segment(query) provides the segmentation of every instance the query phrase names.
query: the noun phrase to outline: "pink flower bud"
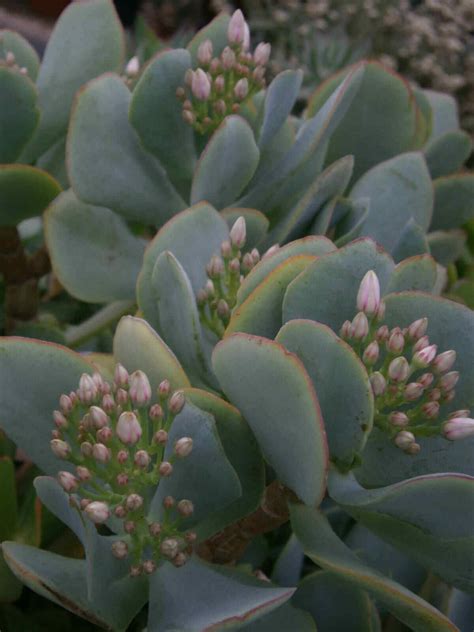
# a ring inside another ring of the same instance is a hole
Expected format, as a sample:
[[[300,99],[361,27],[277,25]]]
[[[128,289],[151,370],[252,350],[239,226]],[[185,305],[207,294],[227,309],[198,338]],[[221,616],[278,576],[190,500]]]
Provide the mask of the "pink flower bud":
[[[96,439],[100,442],[106,444],[110,442],[113,436],[113,432],[111,428],[107,426],[97,431],[96,435]]]
[[[172,464],[166,461],[164,461],[160,464],[159,469],[159,474],[164,477],[170,476],[172,474],[173,468]]]
[[[111,457],[111,453],[107,446],[101,443],[97,443],[93,445],[92,451],[92,455],[95,460],[101,463],[105,463],[109,461]]]
[[[154,537],[156,537],[160,535],[162,531],[162,526],[159,522],[154,522],[149,525],[149,533]]]
[[[152,393],[151,387],[147,376],[143,371],[137,370],[130,375],[130,383],[129,394],[132,401],[136,406],[146,406],[150,401]]]
[[[72,411],[73,407],[73,403],[71,399],[68,395],[64,394],[60,396],[59,403],[60,408],[64,415],[68,414]]]
[[[456,359],[456,352],[453,350],[448,350],[438,355],[434,360],[432,365],[434,370],[440,373],[443,373],[450,370],[454,364]]]
[[[404,348],[405,342],[404,336],[400,328],[396,327],[390,333],[389,339],[386,344],[386,347],[389,352],[393,354],[398,354],[402,352]]]
[[[246,37],[246,25],[248,29],[248,27],[242,12],[240,9],[235,11],[232,15],[228,26],[227,33],[227,37],[230,44],[244,45]]]
[[[406,431],[400,431],[396,436],[394,440],[395,445],[399,448],[405,451],[415,442],[415,437],[412,432]]]
[[[127,512],[127,511],[124,507],[119,505],[119,506],[116,507],[114,511],[114,514],[117,518],[122,519],[126,516]]]
[[[381,299],[379,307],[375,315],[378,322],[383,321],[383,320],[385,316],[386,309],[386,305],[384,301],[382,300]]]
[[[340,330],[340,334],[341,338],[348,340],[350,340],[353,336],[353,328],[352,324],[349,320],[345,320]]]
[[[159,444],[161,445],[165,445],[168,439],[168,433],[163,429],[161,429],[155,433],[154,437],[154,441]]]
[[[76,469],[76,473],[78,478],[82,481],[87,481],[91,479],[92,475],[90,471],[87,467],[81,466],[77,466]]]
[[[220,299],[218,302],[216,310],[219,317],[222,318],[227,318],[230,314],[230,309],[228,304],[224,299]]]
[[[439,382],[439,386],[444,392],[451,391],[455,387],[459,379],[460,375],[458,371],[452,371],[445,374],[440,378]]]
[[[110,511],[108,506],[106,503],[99,501],[91,501],[86,507],[84,511],[89,518],[93,522],[97,524],[101,524],[107,521],[110,516]]]
[[[235,248],[241,249],[245,245],[246,239],[246,224],[245,220],[243,216],[240,216],[233,225],[229,235],[231,243]]]
[[[245,99],[247,97],[249,89],[248,82],[247,78],[243,78],[238,81],[234,87],[234,94],[237,99],[241,101]]]
[[[240,262],[238,258],[234,258],[230,261],[229,265],[229,269],[232,274],[236,275],[240,275]]]
[[[407,335],[410,340],[418,340],[424,336],[427,330],[428,324],[428,320],[425,316],[425,318],[421,318],[417,320],[410,324],[407,330]]]
[[[139,509],[143,506],[143,499],[140,495],[133,493],[135,494],[130,494],[126,499],[125,503],[126,507],[129,511],[135,511]]]
[[[425,417],[429,419],[434,419],[438,416],[440,407],[439,403],[435,401],[431,401],[424,404],[421,409]]]
[[[280,247],[279,244],[275,244],[272,246],[263,254],[262,259],[262,260],[270,257],[279,251]]]
[[[363,355],[363,359],[364,363],[370,366],[376,363],[378,359],[379,355],[379,346],[377,341],[373,341],[368,345],[364,351]]]
[[[416,382],[412,382],[407,385],[404,390],[404,398],[408,401],[413,401],[419,398],[423,394],[424,390],[422,385]]]
[[[88,457],[92,456],[92,445],[90,442],[86,441],[81,443],[80,448],[81,453],[83,456]]]
[[[152,560],[145,560],[142,565],[144,573],[147,574],[152,574],[156,569],[156,565],[154,561]]]
[[[218,75],[214,81],[214,85],[215,89],[218,94],[222,94],[224,92],[225,86],[225,79],[223,75]],[[225,101],[224,104],[225,106]]]
[[[250,254],[252,254],[251,255],[254,265],[258,265],[256,264],[259,263],[261,257],[260,256],[259,250],[257,248],[253,248]]]
[[[83,373],[81,376],[79,383],[79,388],[77,394],[81,403],[86,404],[91,404],[97,397],[99,393],[98,389],[94,381],[90,375]]]
[[[419,377],[417,381],[426,389],[427,388],[433,383],[434,377],[432,373],[424,373]]]
[[[211,60],[209,69],[211,73],[211,74],[215,74],[220,71],[221,67],[221,64],[219,59],[217,58],[215,58]]]
[[[119,450],[117,454],[117,462],[122,465],[125,464],[128,459],[129,455],[127,451],[125,450]]]
[[[247,274],[254,266],[255,265],[252,257],[251,254],[247,252],[243,257],[242,262],[242,268],[243,272]]]
[[[207,272],[208,276],[212,279],[219,279],[223,275],[225,271],[224,262],[220,256],[214,255],[207,266]]]
[[[161,382],[160,383],[158,387],[158,393],[161,399],[162,398],[167,398],[169,395],[171,387],[169,380],[166,379]]]
[[[112,413],[115,409],[115,404],[114,399],[112,395],[108,393],[103,396],[102,401],[102,408],[105,413],[108,414]]]
[[[441,396],[441,392],[440,389],[436,388],[435,388],[428,392],[428,399],[431,401],[436,401],[440,400]]]
[[[95,428],[99,429],[103,428],[108,425],[109,418],[105,412],[100,407],[96,406],[90,406],[89,414]]]
[[[386,381],[384,376],[379,372],[374,372],[370,377],[370,381],[372,389],[374,396],[380,396],[385,392],[386,388]]]
[[[209,78],[205,72],[200,68],[199,68],[194,72],[192,80],[191,89],[193,94],[198,100],[205,101],[209,98],[211,90],[211,84]]]
[[[402,355],[392,360],[388,368],[388,374],[389,378],[395,382],[402,382],[406,380],[408,376],[409,372],[409,365],[406,359]]]
[[[165,538],[160,546],[160,550],[162,554],[166,557],[170,559],[174,558],[179,552],[179,543],[176,539],[172,538]]]
[[[271,44],[262,42],[257,45],[257,46],[254,52],[253,59],[254,57],[254,62],[258,65],[262,66],[266,65],[269,59],[271,52]]]
[[[52,439],[50,443],[51,448],[56,457],[63,459],[68,459],[71,452],[71,449],[68,443],[60,439]]]
[[[376,339],[379,343],[387,341],[390,335],[390,331],[387,325],[383,325],[377,330],[375,335]]]
[[[114,381],[116,385],[123,388],[127,386],[129,382],[129,376],[128,372],[122,364],[117,363],[115,367],[114,376]]]
[[[213,46],[211,40],[205,39],[199,46],[197,52],[197,58],[199,63],[203,65],[207,65],[211,62],[213,54]]]
[[[192,502],[192,501],[185,499],[178,501],[177,508],[178,512],[184,517],[188,517],[193,514],[194,510],[194,506]]]
[[[182,113],[182,117],[185,122],[191,125],[194,125],[196,118],[193,112],[189,111],[188,109],[184,109]]]
[[[428,346],[429,346],[429,340],[428,336],[422,336],[415,344],[413,348],[414,353],[419,351]]]
[[[128,546],[126,542],[118,540],[112,544],[112,553],[116,558],[121,559],[125,559],[128,555]]]
[[[454,440],[463,439],[474,435],[474,419],[466,417],[456,417],[448,420],[443,426],[443,432],[445,437],[450,440]]]
[[[150,409],[149,412],[149,416],[152,421],[158,421],[163,419],[163,411],[162,407],[158,404],[154,404]]]
[[[79,482],[74,475],[69,472],[65,471],[59,471],[58,474],[58,480],[61,486],[66,492],[70,493],[77,490]]]
[[[230,47],[225,47],[221,55],[222,65],[224,70],[228,70],[232,69],[236,62],[236,57],[234,52]]]
[[[188,559],[187,555],[183,552],[180,552],[173,558],[172,562],[174,566],[178,568],[184,566]]]
[[[106,389],[108,386],[104,380],[101,374],[97,371],[93,373],[92,378],[97,387],[99,393],[102,393],[104,389]]]
[[[53,419],[54,423],[58,429],[64,429],[68,427],[68,423],[66,417],[59,411],[55,410],[54,412],[53,410]]]
[[[134,533],[136,529],[136,525],[134,521],[129,520],[124,522],[123,526],[126,533],[130,534]]]
[[[175,453],[178,457],[184,457],[188,456],[191,452],[193,447],[193,439],[189,437],[183,437],[177,441],[176,441],[174,449]]]
[[[396,427],[404,427],[409,424],[409,420],[406,414],[400,411],[394,411],[396,412],[392,412],[389,416],[389,420],[392,425]]]
[[[364,312],[359,312],[354,318],[352,322],[353,334],[354,339],[358,340],[362,340],[367,336],[369,329],[369,325],[367,317]]]
[[[142,573],[142,566],[140,565],[132,565],[130,568],[130,577],[139,577]]]
[[[134,457],[134,461],[137,466],[144,469],[148,467],[151,461],[150,455],[144,450],[138,450],[135,455]]]
[[[142,429],[139,421],[136,415],[132,412],[123,412],[119,417],[116,428],[116,433],[121,442],[127,445],[133,445],[138,442],[142,434]]]
[[[80,501],[80,507],[83,511],[92,501],[90,499],[82,498]]]
[[[173,507],[175,504],[175,499],[171,496],[166,496],[163,500],[162,502],[163,506],[165,509],[169,509]]]
[[[415,352],[412,361],[415,366],[421,368],[425,368],[432,363],[436,356],[437,349],[437,345],[432,344],[420,350]]]
[[[417,443],[415,442],[408,446],[405,451],[408,454],[413,456],[419,453],[421,449],[421,446]]]
[[[185,396],[183,391],[175,391],[171,397],[169,401],[168,407],[169,411],[172,415],[176,415],[181,412],[185,404]]]
[[[380,287],[378,278],[373,270],[369,270],[362,279],[357,296],[357,306],[358,310],[372,317],[376,313],[380,306]]]
[[[468,409],[463,409],[455,411],[454,411],[449,414],[449,419],[455,418],[458,417],[469,417],[470,413],[470,410]]]
[[[119,473],[116,477],[117,484],[121,486],[125,486],[128,485],[129,481],[129,476],[125,473]]]

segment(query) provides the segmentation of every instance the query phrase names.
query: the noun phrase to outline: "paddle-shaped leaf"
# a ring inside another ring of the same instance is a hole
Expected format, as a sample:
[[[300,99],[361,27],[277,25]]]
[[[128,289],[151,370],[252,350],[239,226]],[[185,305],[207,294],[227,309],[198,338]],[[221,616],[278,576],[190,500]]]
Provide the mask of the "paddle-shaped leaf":
[[[14,162],[17,158],[35,130],[39,116],[39,111],[37,107],[37,94],[35,86],[30,79],[17,71],[3,64],[0,68],[0,163]]]
[[[439,178],[434,181],[434,204],[433,219],[431,225],[431,230],[455,228],[459,227],[474,217],[474,175],[467,173],[463,173]]]
[[[259,140],[258,145],[262,152],[271,142],[291,113],[301,86],[303,75],[302,71],[287,70],[278,74],[270,84],[266,92],[264,104],[263,119],[259,134]]]
[[[431,256],[425,255],[418,255],[406,259],[397,265],[394,270],[386,292],[399,292],[409,290],[413,290],[431,292],[436,284],[437,274],[436,262]]]
[[[242,413],[255,434],[265,458],[274,469],[279,479],[299,496],[306,504],[315,505],[320,501],[324,493],[328,453],[324,428],[316,395],[310,379],[298,358],[273,341],[245,334],[235,334],[217,344],[213,356],[213,366],[223,391]]]

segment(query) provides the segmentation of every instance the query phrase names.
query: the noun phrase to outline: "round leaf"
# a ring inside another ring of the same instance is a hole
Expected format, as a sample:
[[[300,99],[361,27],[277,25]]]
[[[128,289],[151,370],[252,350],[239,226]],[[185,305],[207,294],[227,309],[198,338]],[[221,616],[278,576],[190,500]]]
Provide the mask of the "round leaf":
[[[39,111],[37,107],[37,95],[35,86],[30,79],[14,69],[1,65],[0,70],[0,163],[14,162],[18,157],[35,130],[39,116]]]

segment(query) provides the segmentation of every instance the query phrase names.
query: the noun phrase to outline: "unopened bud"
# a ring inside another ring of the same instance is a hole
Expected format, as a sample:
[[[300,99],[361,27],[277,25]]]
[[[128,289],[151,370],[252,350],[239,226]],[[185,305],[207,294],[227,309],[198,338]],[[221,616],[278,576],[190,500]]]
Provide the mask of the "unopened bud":
[[[399,448],[405,451],[413,444],[415,443],[415,437],[412,432],[406,431],[400,431],[396,436],[394,440],[395,445]]]
[[[13,66],[16,62],[16,58],[13,52],[11,51],[7,51],[5,57],[6,64],[9,66]]]
[[[214,297],[215,293],[215,288],[213,283],[211,279],[206,280],[205,289],[208,297],[210,298]]]
[[[413,456],[419,453],[421,449],[421,445],[415,442],[408,446],[405,451],[408,454]]]
[[[105,394],[102,399],[102,408],[105,413],[109,414],[113,412],[115,408],[115,402],[113,396],[110,394]]]
[[[244,273],[248,273],[255,266],[254,261],[251,254],[249,253],[245,253],[242,260],[242,270]]]
[[[95,428],[99,429],[103,428],[108,425],[109,418],[105,412],[100,407],[96,406],[91,406],[89,412],[90,418]]]
[[[427,388],[433,383],[434,377],[432,373],[424,373],[419,377],[417,381],[426,389]]]
[[[107,521],[110,516],[110,511],[108,506],[106,503],[99,501],[93,501],[86,506],[84,511],[89,518],[96,524],[101,524]]]
[[[197,52],[197,58],[199,63],[203,65],[207,65],[211,62],[213,54],[213,46],[211,40],[205,39],[199,46]]]
[[[114,376],[114,381],[116,385],[123,388],[127,386],[129,382],[129,376],[128,372],[122,364],[117,363],[115,367]]]
[[[413,352],[415,353],[429,346],[429,340],[428,336],[422,336],[422,337],[418,339],[413,348]]]
[[[125,473],[119,473],[116,478],[117,484],[121,486],[125,486],[128,485],[129,481],[129,476]]]
[[[234,88],[234,94],[237,99],[241,101],[245,99],[247,97],[249,88],[248,84],[248,80],[245,78],[241,78],[236,84]]]
[[[193,446],[193,439],[189,437],[183,437],[178,440],[175,444],[174,450],[177,456],[182,457],[186,457],[191,453]]]
[[[386,388],[386,381],[384,376],[379,372],[374,372],[370,377],[370,381],[372,389],[374,396],[380,396],[385,392]]]
[[[379,308],[381,299],[380,296],[380,287],[378,278],[373,270],[369,270],[362,279],[357,296],[357,306],[358,310],[370,316],[375,315]]]
[[[142,566],[140,565],[132,565],[130,568],[130,573],[129,571],[130,577],[139,577],[142,573]]]
[[[404,348],[405,342],[404,336],[399,327],[392,329],[390,335],[386,344],[386,347],[389,352],[393,354],[398,354],[402,352]]]
[[[125,450],[119,450],[117,454],[117,462],[122,465],[125,464],[128,459],[129,455],[127,451]]]
[[[439,403],[435,401],[431,401],[424,404],[421,409],[424,416],[429,419],[434,419],[438,416],[440,407]]]
[[[127,557],[128,553],[128,546],[126,542],[118,540],[113,543],[111,549],[112,547],[112,552],[115,557],[119,559],[123,559]]]
[[[152,393],[151,387],[147,375],[142,371],[138,370],[133,372],[130,378],[130,387],[129,392],[132,402],[137,406],[146,406],[150,401]]]
[[[175,505],[175,501],[174,497],[170,496],[166,496],[163,500],[162,503],[164,508],[166,509],[170,509]]]
[[[341,338],[348,340],[350,340],[353,336],[353,328],[352,324],[349,320],[345,320],[340,330],[340,334]]]
[[[101,463],[105,463],[109,461],[111,457],[111,453],[109,449],[103,443],[97,443],[93,445],[92,451],[92,455],[95,460]]]
[[[474,435],[474,419],[466,417],[456,417],[448,420],[443,426],[443,432],[445,437],[450,440],[454,440],[463,439]]]
[[[69,414],[72,411],[73,407],[73,403],[71,399],[68,395],[64,394],[63,393],[60,397],[59,401],[59,405],[62,412],[65,415]]]
[[[86,441],[81,443],[80,448],[81,453],[83,456],[88,457],[92,456],[92,445],[90,442]]]
[[[223,261],[221,257],[214,255],[207,266],[207,272],[208,276],[212,279],[219,279],[223,275],[225,270]]]
[[[125,521],[123,524],[124,531],[129,535],[134,533],[136,529],[136,525],[134,521],[128,520],[130,521]]]
[[[439,373],[443,373],[450,370],[454,364],[456,359],[456,352],[453,350],[448,350],[438,355],[434,360],[432,365],[433,369]]]
[[[81,376],[79,383],[78,396],[82,404],[89,404],[93,402],[98,396],[99,392],[95,383],[91,376],[85,373],[84,372]]]
[[[134,77],[138,75],[140,69],[140,65],[139,60],[137,56],[133,56],[128,62],[125,69],[125,73],[130,77]]]
[[[445,374],[440,378],[439,382],[439,386],[441,390],[446,392],[452,390],[456,385],[459,379],[460,375],[458,371],[452,371]]]
[[[164,429],[160,429],[155,433],[154,437],[154,441],[159,444],[161,445],[165,445],[168,439],[168,433]]]
[[[123,412],[119,417],[116,428],[116,433],[121,442],[127,445],[133,445],[138,442],[142,434],[142,429],[139,421],[136,415],[132,412]]]
[[[243,248],[245,244],[246,240],[246,225],[245,218],[242,216],[240,216],[233,225],[229,235],[230,236],[230,240],[233,246],[239,249]]]
[[[128,392],[124,389],[122,388],[117,389],[117,390],[115,394],[115,398],[118,405],[122,407],[128,404],[129,398]]]
[[[387,341],[390,336],[390,331],[387,325],[383,325],[377,329],[375,336],[377,341],[380,343]]]
[[[232,246],[230,240],[226,240],[222,242],[221,247],[221,254],[224,259],[229,259],[232,255]]]
[[[236,10],[232,15],[228,27],[227,32],[227,36],[229,43],[239,45],[244,44],[246,23],[245,19],[241,10]]]
[[[151,461],[150,455],[144,450],[138,450],[135,455],[134,458],[134,463],[139,467],[144,469],[148,467]]]
[[[262,42],[257,45],[257,46],[254,52],[253,58],[255,63],[260,66],[266,65],[270,57],[271,51],[271,44]]]
[[[206,101],[209,97],[211,90],[211,84],[209,78],[205,72],[199,67],[194,73],[192,79],[191,89],[193,94],[198,100],[202,101]]]
[[[432,390],[428,392],[428,399],[431,401],[436,401],[440,400],[441,396],[441,390],[438,388],[433,388]]]
[[[59,411],[55,410],[54,412],[53,410],[53,419],[54,423],[58,429],[64,429],[68,427],[68,423],[66,417]]]
[[[177,540],[173,538],[165,538],[160,546],[160,550],[162,554],[166,557],[170,559],[174,558],[179,552],[179,544]]]
[[[160,475],[164,477],[170,476],[172,474],[173,468],[172,464],[166,461],[163,461],[160,465],[158,469]]]
[[[81,509],[83,510],[92,502],[91,500],[86,498],[82,498],[79,503]]]
[[[422,385],[416,382],[411,383],[407,384],[404,390],[404,398],[408,401],[413,401],[419,398],[423,394],[424,390]]]
[[[178,568],[183,566],[187,561],[188,559],[187,555],[183,552],[179,552],[173,559],[172,562],[174,566]]]
[[[364,363],[370,366],[376,363],[378,359],[379,355],[379,346],[377,341],[373,341],[368,345],[364,351],[363,355],[363,359]]]
[[[92,475],[90,471],[87,467],[83,466],[77,466],[76,469],[76,473],[78,478],[82,481],[89,481],[92,477]]]
[[[182,117],[184,121],[190,125],[194,124],[196,120],[194,113],[187,109],[183,109],[182,113]]]
[[[236,62],[236,57],[234,52],[230,47],[225,47],[222,52],[221,57],[222,65],[225,70],[229,70],[232,69]]]
[[[396,427],[404,427],[409,424],[409,420],[406,414],[400,411],[394,411],[396,412],[392,412],[389,416],[389,420],[392,425]]]
[[[197,539],[197,535],[195,532],[191,531],[187,532],[186,532],[184,536],[186,542],[190,544],[193,544]]]
[[[421,318],[417,320],[410,324],[407,330],[407,335],[409,339],[413,341],[418,340],[424,336],[427,330],[428,324],[428,320],[425,316],[425,318]]]
[[[66,492],[70,493],[77,490],[78,486],[79,486],[79,482],[74,475],[69,472],[65,471],[59,471],[58,474],[58,480],[61,486]]]
[[[367,317],[364,312],[359,312],[354,318],[352,322],[353,334],[354,339],[359,340],[363,340],[367,336],[369,329],[369,325]]]
[[[158,387],[158,394],[161,399],[167,398],[169,395],[171,388],[170,381],[166,379],[161,382],[160,383]]]
[[[156,565],[154,561],[152,560],[145,560],[142,565],[144,573],[147,574],[152,574],[156,569]]]
[[[122,506],[120,505],[116,507],[114,511],[114,514],[117,518],[122,519],[126,516],[127,512],[127,510]]]
[[[194,74],[194,72],[192,69],[188,69],[185,73],[184,80],[186,85],[190,87],[191,87]]]
[[[126,499],[125,503],[126,507],[129,511],[135,511],[139,509],[143,506],[143,498],[139,495],[135,493],[134,494],[130,494]]]
[[[188,517],[193,514],[194,510],[194,506],[192,502],[191,501],[186,499],[183,499],[178,502],[177,507],[178,512],[184,517]]]
[[[230,314],[230,309],[228,304],[224,299],[220,299],[218,302],[216,311],[217,311],[218,316],[221,318],[227,318]]]
[[[213,58],[210,63],[209,69],[211,74],[215,75],[216,73],[220,71],[221,67],[221,63],[219,59],[217,58]]]
[[[162,527],[160,523],[156,522],[149,524],[149,532],[151,536],[156,537],[160,535],[162,530]]]
[[[71,449],[68,443],[60,439],[52,439],[50,443],[51,448],[56,457],[63,459],[68,459],[71,452]]]
[[[395,382],[402,382],[406,380],[408,376],[409,372],[409,365],[405,357],[401,356],[391,361],[388,368],[388,374],[389,378]]]
[[[380,303],[379,307],[375,315],[377,321],[383,321],[384,317],[385,317],[386,307],[385,301],[381,300]]]
[[[416,367],[422,368],[426,368],[432,363],[436,356],[437,349],[437,345],[432,344],[418,351],[416,351],[413,357],[412,362]]]
[[[163,419],[163,411],[162,407],[158,404],[154,404],[150,409],[149,412],[149,416],[152,421],[158,421]]]
[[[232,274],[241,276],[240,275],[240,262],[238,258],[235,258],[230,261],[229,265],[229,269]]]
[[[470,413],[470,409],[462,409],[460,410],[454,411],[449,414],[449,419],[452,419],[458,417],[469,417]]]
[[[175,391],[171,397],[168,404],[168,408],[169,412],[173,415],[178,415],[182,410],[185,404],[185,396],[183,391]]]
[[[226,112],[227,108],[225,101],[222,99],[220,99],[215,102],[214,107],[215,112],[220,116],[224,116]]]

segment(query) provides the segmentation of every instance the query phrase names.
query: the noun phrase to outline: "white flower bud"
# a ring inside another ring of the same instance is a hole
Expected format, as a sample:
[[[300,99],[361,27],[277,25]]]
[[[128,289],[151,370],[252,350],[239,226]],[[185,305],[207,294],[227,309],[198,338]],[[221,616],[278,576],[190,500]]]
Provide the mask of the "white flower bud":
[[[379,355],[379,346],[377,341],[373,341],[368,345],[364,351],[363,355],[363,359],[364,363],[370,366],[376,363],[378,359]]]
[[[185,404],[185,396],[183,391],[175,391],[171,397],[169,401],[168,407],[169,411],[172,415],[176,415],[181,412]]]
[[[118,540],[112,544],[112,552],[115,557],[119,559],[123,559],[127,557],[128,555],[128,546],[126,542]]]
[[[436,356],[437,349],[437,345],[432,344],[420,350],[415,352],[412,361],[414,365],[420,368],[425,368],[432,363]]]
[[[183,499],[178,502],[177,507],[178,512],[184,517],[188,517],[192,515],[194,511],[194,507],[193,502],[187,499]]]
[[[129,381],[129,376],[128,372],[122,364],[117,363],[115,367],[114,377],[114,381],[116,385],[123,388],[128,385]]]
[[[161,382],[160,383],[158,387],[158,393],[161,399],[162,398],[167,398],[170,392],[171,386],[169,380],[166,379]]]
[[[459,379],[460,375],[458,371],[452,371],[445,374],[440,378],[439,383],[439,387],[445,392],[451,391],[456,385]]]
[[[405,357],[401,356],[391,361],[388,368],[388,374],[389,378],[395,382],[402,382],[406,380],[408,376],[409,372],[409,365]]]
[[[65,471],[59,471],[58,474],[58,480],[61,486],[66,492],[70,493],[77,490],[79,483],[75,476],[69,472]]]
[[[156,569],[156,565],[154,561],[152,560],[145,560],[142,565],[143,569],[143,571],[147,574],[152,574]]]
[[[135,511],[139,509],[143,506],[143,499],[140,495],[133,493],[135,494],[130,494],[126,499],[125,503],[126,507],[129,511]]]
[[[51,448],[56,457],[63,459],[68,459],[71,452],[71,449],[68,443],[62,440],[58,439],[53,439],[50,443]]]
[[[406,414],[400,411],[394,411],[396,412],[392,412],[389,416],[389,420],[392,425],[398,427],[404,427],[409,424],[409,420]]]
[[[237,99],[241,101],[243,100],[247,97],[249,89],[248,82],[247,78],[243,78],[238,81],[234,87],[234,95]]]
[[[443,427],[443,432],[445,437],[450,440],[454,440],[463,439],[474,435],[474,419],[466,417],[456,417],[448,420]]]
[[[142,434],[142,429],[139,421],[136,415],[132,412],[123,412],[119,417],[116,428],[116,433],[121,442],[127,445],[133,445],[138,442]]]
[[[244,216],[240,216],[233,225],[229,235],[231,243],[235,248],[241,249],[245,245],[246,239],[246,224]]]
[[[415,442],[415,437],[412,432],[406,431],[400,431],[396,436],[394,440],[395,445],[399,448],[405,451]]]
[[[137,466],[144,469],[148,467],[151,461],[150,455],[144,450],[138,450],[135,455],[134,457],[134,461]]]
[[[177,456],[182,457],[186,457],[191,453],[193,446],[193,439],[189,437],[183,437],[178,440],[175,444],[174,450]]]
[[[377,276],[373,270],[369,270],[362,279],[357,296],[357,306],[358,310],[370,316],[375,315],[379,308],[381,302],[379,281]]]
[[[110,511],[108,506],[106,503],[99,501],[92,501],[85,507],[84,511],[89,518],[96,524],[101,524],[107,521],[110,516]]]
[[[448,350],[438,355],[434,360],[432,365],[433,369],[439,373],[443,373],[450,370],[454,364],[456,359],[456,352],[453,350]]]
[[[136,406],[146,406],[150,401],[152,393],[151,387],[147,376],[143,371],[137,370],[130,375],[130,383],[129,394],[132,401]]]
[[[367,336],[369,329],[369,325],[367,317],[364,312],[359,312],[354,318],[352,322],[353,333],[353,337],[357,340],[362,340]]]
[[[193,74],[191,89],[193,94],[198,100],[205,101],[209,98],[211,90],[211,83],[206,73],[199,67]]]
[[[205,39],[199,46],[197,52],[197,58],[199,63],[203,65],[207,65],[211,62],[213,54],[213,46],[211,40]]]
[[[379,372],[374,372],[370,377],[370,381],[372,389],[374,396],[380,396],[385,392],[386,388],[386,381],[384,376]]]
[[[128,62],[125,69],[125,73],[130,77],[136,77],[138,74],[140,69],[140,65],[139,60],[137,56],[133,56]]]
[[[108,447],[102,443],[97,443],[93,445],[92,451],[92,455],[95,460],[101,463],[105,463],[109,461],[111,457],[111,453]]]
[[[109,419],[106,413],[100,407],[96,406],[91,406],[89,411],[90,419],[92,420],[93,424],[96,429],[100,429],[106,427],[108,424]]]
[[[246,27],[248,27],[243,14],[240,9],[235,11],[232,15],[228,26],[227,33],[227,37],[230,44],[244,45],[246,37]]]
[[[410,340],[418,340],[424,336],[427,330],[428,324],[428,320],[425,316],[425,318],[421,318],[411,323],[407,330],[407,335]]]
[[[60,408],[63,414],[65,415],[69,414],[72,411],[73,407],[73,403],[71,399],[68,395],[64,394],[60,396],[59,402]]]
[[[155,433],[154,437],[154,441],[159,444],[161,445],[165,445],[168,439],[168,434],[164,429],[160,429]]]
[[[174,558],[179,552],[179,544],[177,540],[173,538],[165,538],[160,546],[160,550],[162,554],[166,557],[170,559]]]
[[[170,462],[164,461],[160,464],[160,465],[158,469],[160,475],[164,477],[170,476],[172,474],[173,468],[172,464]]]
[[[87,467],[81,466],[77,466],[76,469],[76,473],[78,478],[82,481],[87,481],[91,479],[92,475],[90,471]]]
[[[407,385],[404,390],[404,398],[408,401],[413,401],[419,398],[423,394],[424,390],[422,385],[416,382],[412,382]]]
[[[398,354],[402,352],[404,348],[405,342],[404,336],[400,328],[396,327],[391,332],[386,344],[386,347],[389,352],[393,354]]]
[[[81,376],[79,383],[79,388],[77,394],[81,403],[86,404],[91,404],[97,397],[99,393],[97,386],[91,376],[85,373],[84,372]]]
[[[269,43],[261,42],[257,46],[254,52],[253,59],[254,57],[254,62],[258,65],[262,66],[266,65],[270,57],[271,51],[271,46]]]

